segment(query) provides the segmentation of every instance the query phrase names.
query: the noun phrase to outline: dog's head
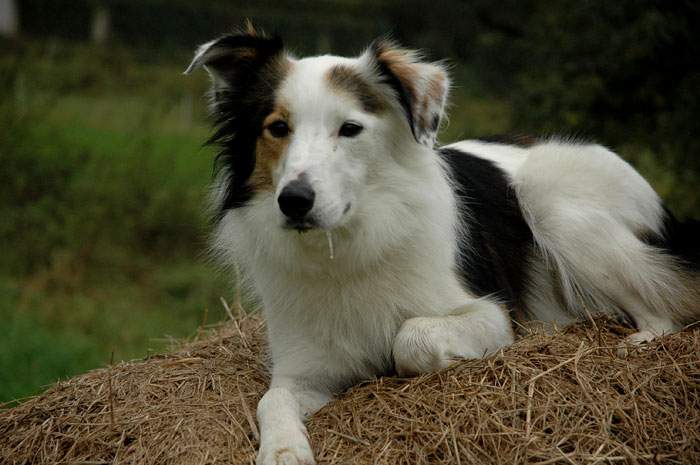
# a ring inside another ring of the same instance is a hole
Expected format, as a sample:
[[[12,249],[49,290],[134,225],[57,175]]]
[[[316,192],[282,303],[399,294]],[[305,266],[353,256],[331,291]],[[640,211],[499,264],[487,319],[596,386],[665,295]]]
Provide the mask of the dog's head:
[[[415,52],[403,49],[388,41],[376,41],[358,58],[325,56],[297,59],[287,54],[280,39],[263,36],[250,28],[245,32],[226,35],[200,46],[187,72],[203,66],[212,76],[211,104],[219,126],[213,138],[223,148],[218,160],[221,172],[216,207],[221,214],[246,205],[257,197],[266,197],[282,228],[302,230],[317,228],[328,230],[343,226],[362,208],[362,200],[369,192],[379,173],[390,165],[402,165],[420,147],[432,148],[442,118],[449,85],[447,74],[442,66],[422,61]]]

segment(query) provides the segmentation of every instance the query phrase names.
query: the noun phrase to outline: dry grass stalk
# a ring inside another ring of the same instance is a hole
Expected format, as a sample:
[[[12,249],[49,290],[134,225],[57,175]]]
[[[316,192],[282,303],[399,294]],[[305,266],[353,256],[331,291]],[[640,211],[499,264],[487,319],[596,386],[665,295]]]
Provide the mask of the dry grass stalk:
[[[700,328],[666,337],[622,359],[615,356],[615,348],[627,330],[605,320],[573,326],[553,336],[534,331],[500,354],[485,360],[465,361],[448,370],[412,379],[382,378],[354,387],[316,414],[309,423],[309,433],[320,464],[497,464],[526,463],[543,465],[556,463],[595,464],[627,463],[700,464]],[[135,362],[122,363],[59,383],[41,395],[0,413],[0,463],[7,464],[214,464],[253,464],[258,438],[253,413],[267,382],[264,352],[264,327],[256,317],[240,317],[211,332],[206,338],[167,354]]]

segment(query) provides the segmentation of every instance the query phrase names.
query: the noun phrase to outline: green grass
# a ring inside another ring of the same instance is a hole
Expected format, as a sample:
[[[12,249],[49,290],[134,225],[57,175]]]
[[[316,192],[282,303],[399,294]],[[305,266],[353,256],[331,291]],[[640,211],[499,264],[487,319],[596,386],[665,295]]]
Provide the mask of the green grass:
[[[120,276],[114,281],[103,279],[71,289],[67,289],[62,277],[40,276],[23,283],[3,282],[0,306],[0,318],[3,322],[3,337],[0,346],[0,397],[4,402],[39,392],[41,387],[55,381],[108,363],[113,355],[115,360],[127,360],[143,357],[166,348],[171,340],[194,336],[202,325],[226,318],[218,296],[231,297],[224,279],[213,274],[209,268],[189,262],[163,263],[141,270],[138,276]]]

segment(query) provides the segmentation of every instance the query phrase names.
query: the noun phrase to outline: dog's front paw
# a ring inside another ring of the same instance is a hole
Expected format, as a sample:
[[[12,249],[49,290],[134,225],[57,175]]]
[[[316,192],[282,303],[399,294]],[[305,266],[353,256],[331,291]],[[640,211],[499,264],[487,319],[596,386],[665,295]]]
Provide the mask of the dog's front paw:
[[[447,367],[462,358],[480,358],[483,354],[472,348],[469,339],[460,337],[449,326],[448,320],[437,317],[417,317],[406,320],[399,329],[393,345],[393,354],[396,371],[401,376],[411,376],[436,371]]]
[[[305,437],[300,438],[295,441],[276,441],[261,447],[257,456],[256,465],[315,465],[313,453],[309,444]]]

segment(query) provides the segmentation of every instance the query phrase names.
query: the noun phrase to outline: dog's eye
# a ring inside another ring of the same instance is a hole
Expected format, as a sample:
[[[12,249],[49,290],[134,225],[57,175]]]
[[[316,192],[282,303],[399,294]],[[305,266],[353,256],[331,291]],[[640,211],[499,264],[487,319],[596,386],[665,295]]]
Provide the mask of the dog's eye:
[[[289,134],[290,130],[289,126],[283,121],[276,121],[267,126],[268,133],[276,138],[284,138]]]
[[[356,123],[352,122],[346,122],[342,124],[339,130],[339,136],[344,137],[355,137],[363,130],[362,126]]]

